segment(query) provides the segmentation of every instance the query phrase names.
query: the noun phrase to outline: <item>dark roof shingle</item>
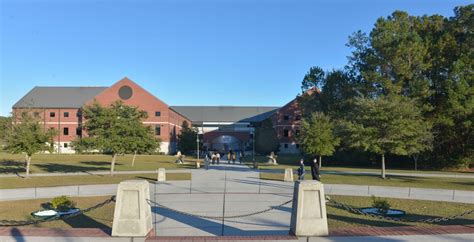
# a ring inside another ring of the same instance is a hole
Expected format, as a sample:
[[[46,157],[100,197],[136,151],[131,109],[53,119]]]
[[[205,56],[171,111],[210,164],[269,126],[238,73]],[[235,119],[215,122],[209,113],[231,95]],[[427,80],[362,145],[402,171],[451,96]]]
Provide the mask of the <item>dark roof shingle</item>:
[[[13,108],[79,108],[83,106],[87,101],[92,100],[96,96],[108,87],[35,87],[17,102],[13,106]]]
[[[170,108],[183,115],[189,119],[194,123],[209,122],[258,122],[263,120],[267,118],[277,111],[281,107],[270,107],[248,106],[171,106]]]

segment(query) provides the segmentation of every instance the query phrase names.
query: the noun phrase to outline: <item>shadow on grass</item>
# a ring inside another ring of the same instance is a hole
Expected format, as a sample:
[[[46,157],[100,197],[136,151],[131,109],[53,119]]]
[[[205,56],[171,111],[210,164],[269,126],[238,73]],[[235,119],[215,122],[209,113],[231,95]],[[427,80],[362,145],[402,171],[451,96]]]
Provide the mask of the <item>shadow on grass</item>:
[[[415,221],[431,219],[443,218],[439,216],[416,214],[412,214],[408,213],[404,216],[399,219],[405,220],[409,220],[411,222],[404,221],[396,222],[392,222],[387,220],[379,219],[373,220],[375,219],[364,219],[360,217],[365,215],[350,212],[352,216],[344,216],[340,215],[328,214],[328,218],[349,223],[361,224],[365,225],[382,227],[401,226],[412,226]],[[419,223],[437,225],[470,225],[474,224],[474,219],[458,218],[450,220],[433,223],[429,223],[417,222]],[[339,208],[337,209],[348,211],[344,209]]]
[[[110,161],[81,161],[80,163],[82,164],[94,166],[105,166],[110,167],[111,163]],[[117,162],[114,164],[117,166],[121,166],[124,164]]]
[[[14,173],[25,172],[24,164],[26,163],[22,162],[21,162],[13,160],[4,160],[0,161],[0,173]]]
[[[51,163],[47,163],[45,164],[33,164],[33,165],[46,172],[62,172],[66,173],[71,172],[82,172],[97,171],[110,170],[110,168],[109,167],[97,166],[87,166],[73,165],[65,164]]]
[[[148,177],[140,176],[138,176],[135,178],[142,179],[149,181],[151,183],[157,183],[157,179],[155,179]]]
[[[91,218],[91,217],[88,216],[84,214],[81,214],[76,216],[68,218],[62,220],[73,228],[98,228],[109,234],[110,234],[111,230],[111,227]]]

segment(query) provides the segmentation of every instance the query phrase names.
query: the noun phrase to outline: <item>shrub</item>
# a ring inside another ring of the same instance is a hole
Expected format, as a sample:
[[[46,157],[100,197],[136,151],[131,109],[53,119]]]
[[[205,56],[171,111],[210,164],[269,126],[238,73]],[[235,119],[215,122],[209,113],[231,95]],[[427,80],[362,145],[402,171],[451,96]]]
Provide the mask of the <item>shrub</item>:
[[[378,198],[374,196],[372,196],[372,207],[373,207],[377,209],[379,213],[386,214],[390,208],[391,206],[389,202],[385,199],[381,198]]]
[[[56,210],[59,211],[67,211],[70,209],[75,208],[76,203],[70,199],[66,196],[59,196],[61,197],[56,197],[52,199],[51,203],[51,207]]]

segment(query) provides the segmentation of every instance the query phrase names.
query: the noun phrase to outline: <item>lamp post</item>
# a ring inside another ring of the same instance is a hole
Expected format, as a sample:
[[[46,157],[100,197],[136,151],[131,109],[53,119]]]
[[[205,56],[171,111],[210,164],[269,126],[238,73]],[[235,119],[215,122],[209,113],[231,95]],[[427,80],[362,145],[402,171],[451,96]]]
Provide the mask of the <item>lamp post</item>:
[[[253,168],[256,169],[257,167],[255,157],[255,147],[256,133],[256,129],[254,125],[252,136],[252,145],[253,147],[252,154]]]
[[[197,134],[196,138],[197,146],[197,162],[199,162],[199,129],[197,129]]]

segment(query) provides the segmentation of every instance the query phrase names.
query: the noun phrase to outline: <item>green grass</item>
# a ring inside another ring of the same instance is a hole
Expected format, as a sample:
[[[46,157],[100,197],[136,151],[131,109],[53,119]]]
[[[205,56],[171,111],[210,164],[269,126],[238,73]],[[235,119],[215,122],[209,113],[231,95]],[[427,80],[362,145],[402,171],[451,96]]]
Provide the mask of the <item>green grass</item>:
[[[0,189],[24,188],[31,187],[45,187],[58,186],[77,185],[100,184],[116,184],[121,182],[121,181],[133,179],[145,179],[153,182],[157,180],[157,173],[151,173],[147,174],[123,174],[119,175],[117,174],[112,176],[108,175],[86,175],[64,176],[45,176],[24,178],[18,177],[10,177],[0,178]],[[167,173],[166,176],[167,180],[191,180],[191,173],[187,172],[181,173]]]
[[[397,199],[388,198],[389,203],[396,209],[406,210],[407,214],[404,218],[409,219],[422,219],[448,216],[458,214],[468,210],[474,209],[474,205],[470,204],[428,201]],[[398,222],[385,221],[349,212],[345,210],[337,208],[327,205],[328,223],[330,229],[353,227],[361,227],[374,226],[378,227],[399,226],[430,226],[429,224]],[[113,214],[114,210],[114,202],[101,208],[89,212],[83,215],[63,220],[49,222],[38,225],[37,227],[60,228],[97,228],[110,229],[112,225]],[[49,202],[51,199],[37,199],[33,200],[11,201],[0,202],[0,213],[3,219],[19,220],[32,219],[30,213],[42,208],[42,204]],[[365,197],[339,196],[331,196],[331,199],[357,207],[367,207],[371,206],[371,198]],[[77,207],[82,208],[87,208],[103,201],[110,197],[76,197],[72,199],[77,202]],[[442,225],[470,225],[474,224],[474,213],[465,217],[440,223]]]
[[[280,155],[276,158],[279,164],[275,165],[267,164],[268,158],[265,156],[256,156],[255,159],[258,163],[259,169],[263,170],[268,169],[270,170],[275,169],[281,169],[290,168],[297,169],[299,165],[300,155]],[[351,167],[325,166],[324,162],[325,158],[323,157],[322,171],[361,172],[375,172],[380,173],[381,169],[379,168],[371,168]],[[433,170],[419,170],[415,171],[414,169],[387,169],[387,172],[404,173],[428,173],[451,174],[474,174],[474,170],[466,171],[457,171],[449,170],[451,171]],[[247,165],[252,166],[251,156],[246,156],[244,161]],[[306,167],[306,171],[310,169],[309,167]]]
[[[36,154],[32,156],[30,172],[35,173],[74,172],[109,171],[112,157],[108,155],[66,154]],[[195,168],[196,159],[191,157],[185,158],[185,164],[179,165],[175,163],[176,157],[168,155],[137,155],[134,166],[132,168],[132,159],[133,155],[126,155],[122,156],[118,156],[116,162],[116,171],[127,171],[134,170],[138,171],[145,170],[155,170],[159,168],[175,169],[182,168],[186,168],[190,169]],[[23,166],[25,158],[22,154],[11,154],[0,152],[0,174],[17,173],[21,173],[25,171]]]
[[[321,182],[329,184],[340,184],[363,185],[391,186],[406,187],[429,188],[447,189],[468,190],[474,190],[474,179],[443,178],[431,177],[421,177],[399,176],[390,176],[386,179],[382,179],[377,176],[363,175],[352,175],[343,174],[339,175],[329,174],[323,174],[321,177]],[[282,181],[284,177],[284,173],[268,173],[262,172],[260,175],[260,179],[269,180],[275,180]],[[311,179],[311,174],[307,172],[305,179]],[[293,179],[297,179],[296,174]]]

